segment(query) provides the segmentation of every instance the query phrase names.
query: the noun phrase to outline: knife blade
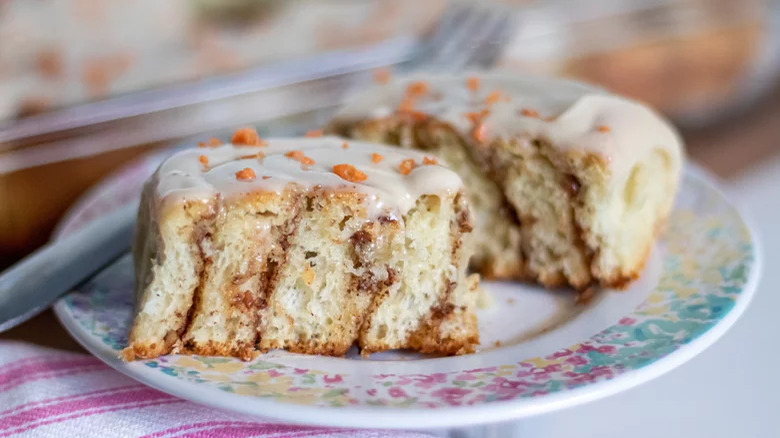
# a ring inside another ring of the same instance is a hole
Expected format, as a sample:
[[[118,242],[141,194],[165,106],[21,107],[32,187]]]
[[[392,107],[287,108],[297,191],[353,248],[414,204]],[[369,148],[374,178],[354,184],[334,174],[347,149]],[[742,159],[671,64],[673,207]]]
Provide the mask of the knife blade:
[[[136,201],[93,220],[78,230],[45,245],[0,274],[0,332],[5,331],[40,313],[58,298],[127,252],[131,244],[138,206]]]

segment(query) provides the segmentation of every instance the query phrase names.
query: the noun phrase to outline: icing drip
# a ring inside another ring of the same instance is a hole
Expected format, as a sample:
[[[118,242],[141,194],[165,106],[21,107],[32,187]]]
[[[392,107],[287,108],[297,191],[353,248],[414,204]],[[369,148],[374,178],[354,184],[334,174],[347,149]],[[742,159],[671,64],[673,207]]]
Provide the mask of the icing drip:
[[[660,149],[666,153],[673,168],[680,167],[682,144],[674,129],[661,117],[644,105],[612,94],[602,89],[563,79],[531,77],[494,73],[480,73],[469,75],[415,75],[373,87],[359,94],[345,105],[335,119],[349,122],[386,117],[409,105],[409,86],[416,83],[426,83],[426,92],[412,96],[413,111],[432,116],[451,125],[463,135],[486,143],[496,138],[512,138],[520,140],[545,139],[557,148],[565,150],[577,150],[601,156],[614,176],[623,176],[632,169],[633,165],[654,150]]]
[[[343,147],[345,140],[337,137],[266,139],[267,146],[250,146],[227,144],[219,146],[188,149],[174,154],[161,165],[156,174],[158,199],[164,202],[178,202],[184,200],[209,200],[217,194],[228,197],[259,191],[281,192],[290,184],[294,183],[306,188],[318,186],[367,194],[367,211],[374,216],[404,214],[413,207],[420,196],[428,194],[445,196],[454,194],[462,188],[462,181],[453,171],[441,164],[423,164],[426,155],[422,153],[358,141],[349,141],[347,149]],[[348,164],[365,174],[365,179],[358,182],[348,181],[333,172],[333,167],[340,164]],[[403,161],[413,159],[417,165],[406,176],[400,172],[399,167]],[[250,168],[255,177],[249,179],[239,179],[236,174]],[[376,161],[376,154],[383,156],[380,161]]]

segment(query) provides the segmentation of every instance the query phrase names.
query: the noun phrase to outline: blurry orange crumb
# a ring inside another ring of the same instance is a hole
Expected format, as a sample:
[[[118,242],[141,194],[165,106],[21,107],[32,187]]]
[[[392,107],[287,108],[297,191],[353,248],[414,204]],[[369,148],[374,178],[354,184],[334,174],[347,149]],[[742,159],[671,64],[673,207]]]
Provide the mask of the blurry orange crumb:
[[[556,120],[556,117],[552,116],[548,116],[541,119],[547,122],[551,122]]]
[[[469,90],[473,91],[477,91],[479,89],[480,85],[480,81],[478,77],[468,77],[466,81],[466,86]]]
[[[201,162],[204,166],[208,166],[209,161],[207,156],[204,155],[200,155],[199,158],[200,164]]]
[[[601,132],[610,132],[611,130],[611,128],[607,126],[603,125],[602,125],[598,127],[598,131]]]
[[[92,97],[99,97],[107,95],[113,83],[132,66],[134,59],[134,55],[125,51],[124,53],[114,53],[107,55],[91,56],[84,60],[82,72],[82,81],[88,93]]]
[[[373,78],[376,83],[381,84],[385,84],[389,82],[391,76],[389,68],[379,68],[373,71]]]
[[[522,108],[520,112],[522,116],[529,117],[534,117],[538,118],[539,117],[539,113],[535,110],[526,108]]]
[[[487,105],[491,105],[497,102],[501,99],[501,94],[499,91],[495,90],[491,92],[485,97],[484,102]]]
[[[218,146],[222,144],[221,140],[217,138],[211,138],[206,142],[199,142],[197,143],[198,147],[213,147]]]
[[[409,84],[406,91],[407,95],[413,97],[422,96],[428,92],[428,86],[426,82],[422,81],[416,81]]]
[[[248,128],[242,128],[235,131],[232,137],[232,143],[237,145],[258,146],[264,146],[266,143],[262,140],[260,138],[257,132],[254,128],[246,127]]]
[[[401,162],[399,166],[399,170],[402,175],[408,175],[416,166],[416,162],[412,159],[406,159]]]
[[[480,142],[484,142],[487,138],[487,128],[485,124],[483,123],[479,123],[474,129],[473,133],[473,137],[478,141]]]
[[[41,97],[26,97],[21,100],[18,105],[17,114],[18,117],[25,117],[41,113],[49,109],[52,105],[49,99]]]
[[[249,159],[254,158],[261,159],[265,157],[264,153],[262,152],[258,152],[255,154],[245,155],[238,158],[243,159]]]
[[[333,166],[333,172],[343,179],[352,182],[360,182],[365,181],[367,177],[364,173],[357,169],[353,166],[349,164],[338,164]]]
[[[272,177],[270,176],[262,176],[262,179],[265,180],[269,179]]]
[[[285,156],[301,163],[304,165],[311,165],[315,163],[315,161],[309,157],[305,156],[303,152],[299,150],[294,150],[286,153],[285,152]]]
[[[296,161],[301,161],[301,160],[304,156],[303,152],[299,150],[291,150],[293,151],[286,152],[284,155],[287,157],[292,159]]]
[[[322,137],[323,135],[323,131],[321,130],[309,130],[305,135],[305,137],[313,138],[318,137]]]
[[[383,156],[377,153],[372,153],[372,161],[373,163],[377,163],[381,162],[384,158]]]
[[[247,181],[251,181],[255,179],[256,175],[254,171],[250,168],[245,168],[235,173],[238,180]]]
[[[414,111],[414,99],[407,97],[402,100],[399,105],[398,110],[398,111],[403,112],[410,112]]]
[[[437,164],[437,160],[435,157],[431,157],[425,156],[423,159],[423,164],[426,165],[435,165]]]
[[[64,69],[64,64],[62,56],[60,52],[52,47],[38,51],[36,59],[36,66],[39,72],[44,76],[48,78],[58,78],[62,76]]]
[[[347,149],[349,148],[349,144],[347,142],[343,142],[342,147],[342,149]]]
[[[482,110],[478,112],[469,112],[465,113],[465,115],[473,124],[477,124],[478,123],[489,114],[489,110],[485,109]]]

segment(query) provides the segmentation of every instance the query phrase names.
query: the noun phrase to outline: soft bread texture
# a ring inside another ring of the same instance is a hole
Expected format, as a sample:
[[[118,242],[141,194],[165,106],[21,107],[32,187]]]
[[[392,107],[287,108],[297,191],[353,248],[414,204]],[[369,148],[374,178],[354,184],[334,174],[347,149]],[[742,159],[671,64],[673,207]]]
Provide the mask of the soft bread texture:
[[[154,195],[155,183],[151,180],[145,186],[141,197],[146,201],[140,204],[134,253],[136,280],[136,302],[137,312],[129,336],[132,346],[131,355],[141,357],[155,357],[170,351],[177,345],[193,305],[193,293],[176,293],[176,291],[194,291],[198,286],[204,267],[204,258],[201,253],[201,243],[206,236],[204,225],[212,220],[215,211],[212,204],[197,202],[189,202],[165,213],[165,219],[161,221],[150,200]],[[133,343],[138,339],[144,339],[139,343]]]
[[[596,287],[622,288],[638,277],[672,207],[679,178],[682,151],[678,136],[660,117],[641,105],[580,84],[553,80],[516,79],[506,75],[480,74],[473,76],[482,89],[466,90],[466,76],[428,75],[403,78],[386,85],[379,85],[354,97],[325,130],[348,137],[387,143],[410,149],[423,149],[446,159],[462,178],[476,215],[476,247],[470,266],[485,277],[535,281],[549,287],[568,286],[583,291]],[[427,90],[417,96],[409,90]]]
[[[472,352],[479,339],[475,317],[477,276],[467,277],[466,268],[471,252],[472,217],[466,197],[459,191],[420,195],[407,211],[378,215],[373,194],[350,186],[285,184],[283,190],[252,189],[243,193],[162,200],[156,190],[159,185],[159,170],[143,191],[135,251],[136,272],[138,277],[137,313],[123,355],[127,359],[154,357],[169,353],[235,356],[248,360],[259,352],[278,348],[306,354],[342,355],[355,344],[363,354],[401,348],[448,355]]]
[[[503,195],[500,185],[489,178],[480,163],[473,158],[473,152],[467,140],[447,124],[433,118],[422,120],[391,116],[387,118],[343,123],[339,122],[334,123],[328,128],[333,132],[352,138],[395,145],[411,149],[421,149],[443,159],[460,175],[469,194],[469,199],[475,214],[475,250],[470,262],[470,266],[487,278],[522,278],[525,271],[520,242],[520,234],[514,210]]]

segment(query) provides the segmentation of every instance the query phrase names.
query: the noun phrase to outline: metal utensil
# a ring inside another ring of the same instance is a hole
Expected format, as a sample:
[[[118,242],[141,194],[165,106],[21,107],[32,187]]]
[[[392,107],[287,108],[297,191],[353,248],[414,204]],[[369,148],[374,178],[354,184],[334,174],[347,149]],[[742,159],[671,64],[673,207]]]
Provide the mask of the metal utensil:
[[[0,332],[7,330],[23,322],[49,306],[55,299],[112,262],[127,251],[131,241],[137,208],[137,203],[132,203],[113,212],[93,220],[77,231],[42,247],[0,274]]]
[[[18,151],[22,158],[0,166],[0,172],[38,165],[52,161],[52,152],[58,152],[62,157],[85,156],[106,150],[106,145],[117,148],[216,129],[233,124],[272,119],[287,115],[331,108],[340,103],[351,88],[370,79],[369,69],[395,61],[410,59],[400,68],[408,70],[456,71],[463,68],[488,66],[493,63],[500,52],[500,43],[510,29],[510,17],[500,11],[456,3],[410,56],[400,56],[397,45],[363,53],[362,57],[342,53],[309,59],[310,64],[300,61],[268,67],[206,86],[182,87],[157,94],[152,93],[125,97],[65,110],[61,113],[34,117],[19,126],[0,128],[0,144],[57,129],[72,129],[100,122],[99,126],[76,139],[57,140],[48,145],[49,153]],[[80,230],[41,248],[0,275],[0,332],[19,324],[45,309],[56,299],[125,253],[129,247],[137,208],[136,203],[96,219]],[[380,58],[382,54],[395,54],[390,58]]]

